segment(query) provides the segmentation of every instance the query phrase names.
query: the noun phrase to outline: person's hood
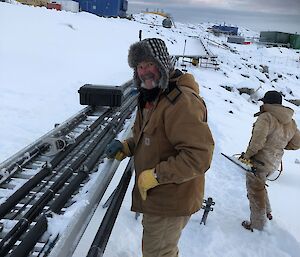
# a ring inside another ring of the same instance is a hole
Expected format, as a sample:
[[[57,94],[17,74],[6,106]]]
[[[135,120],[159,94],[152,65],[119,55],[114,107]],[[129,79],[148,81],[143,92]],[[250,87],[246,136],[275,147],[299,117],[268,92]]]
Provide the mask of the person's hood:
[[[271,113],[280,123],[285,124],[291,122],[294,112],[291,108],[284,106],[280,104],[263,104],[260,108],[260,113],[267,112]]]
[[[181,87],[187,87],[191,89],[192,89],[198,96],[200,92],[199,90],[199,86],[197,82],[195,81],[194,76],[188,73],[184,73],[186,74],[182,74],[182,75],[171,79],[170,82],[176,82],[177,86]]]

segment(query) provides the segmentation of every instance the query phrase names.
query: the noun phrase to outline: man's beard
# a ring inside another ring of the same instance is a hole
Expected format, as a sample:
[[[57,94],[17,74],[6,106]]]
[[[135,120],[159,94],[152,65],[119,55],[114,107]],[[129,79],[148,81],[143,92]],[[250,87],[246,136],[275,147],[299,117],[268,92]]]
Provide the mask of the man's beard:
[[[159,95],[160,89],[158,85],[159,85],[159,81],[156,81],[155,79],[155,75],[152,73],[150,72],[140,77],[141,81],[141,84],[139,88],[140,96],[140,100],[144,103],[149,102],[153,102],[157,97]],[[152,85],[150,89],[149,86],[150,85],[146,85],[145,81],[150,79],[152,80],[151,83]]]
[[[156,99],[159,94],[160,90],[160,88],[156,86],[157,87],[151,88],[153,89],[148,89],[141,87],[139,89],[141,100],[144,102],[152,102]]]
[[[158,87],[158,82],[153,80],[151,84],[152,84],[152,87],[149,89],[148,87],[142,79],[141,83],[141,87],[145,89],[150,90],[155,88]]]
[[[150,72],[140,77],[141,81],[141,87],[149,90],[150,89],[154,89],[152,88],[158,87],[158,82],[160,82],[155,80],[155,75],[152,73]],[[152,80],[151,83],[151,88],[149,88],[149,86],[144,82],[147,80]]]

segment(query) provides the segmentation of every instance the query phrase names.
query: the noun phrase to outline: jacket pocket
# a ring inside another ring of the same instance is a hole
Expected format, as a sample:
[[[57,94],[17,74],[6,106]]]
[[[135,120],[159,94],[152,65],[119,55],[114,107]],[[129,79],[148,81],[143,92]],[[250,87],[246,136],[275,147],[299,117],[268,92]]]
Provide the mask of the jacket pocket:
[[[160,150],[159,134],[160,132],[157,123],[148,123],[144,129],[143,132],[141,139],[141,150],[145,156],[143,157],[147,165],[152,165],[148,167],[153,167],[159,162]]]

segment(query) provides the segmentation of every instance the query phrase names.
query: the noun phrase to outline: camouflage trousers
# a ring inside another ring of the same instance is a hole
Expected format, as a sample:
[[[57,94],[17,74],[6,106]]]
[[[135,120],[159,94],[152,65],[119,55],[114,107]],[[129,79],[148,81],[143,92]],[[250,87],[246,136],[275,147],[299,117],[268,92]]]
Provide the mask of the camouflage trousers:
[[[248,172],[246,175],[246,181],[247,195],[249,200],[250,212],[250,217],[251,227],[258,230],[262,230],[266,222],[266,214],[271,212],[271,209],[267,190],[265,185],[269,172],[262,170],[257,170],[256,174]]]

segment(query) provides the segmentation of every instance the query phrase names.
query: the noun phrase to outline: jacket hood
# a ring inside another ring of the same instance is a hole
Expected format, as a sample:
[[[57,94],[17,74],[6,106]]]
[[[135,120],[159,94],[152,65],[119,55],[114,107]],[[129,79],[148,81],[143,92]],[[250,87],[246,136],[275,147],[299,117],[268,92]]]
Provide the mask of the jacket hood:
[[[148,38],[141,41],[137,42],[130,46],[128,56],[128,63],[130,67],[134,69],[134,75],[133,77],[135,85],[138,87],[142,84],[137,74],[137,66],[140,62],[145,61],[150,61],[154,62],[157,66],[160,72],[161,77],[159,83],[158,87],[164,90],[167,89],[170,73],[174,70],[174,66],[171,57],[168,52],[167,48],[164,41],[158,38]]]
[[[292,117],[294,113],[293,109],[284,106],[280,104],[265,104],[261,106],[261,113],[264,112],[268,112],[272,114],[280,123],[285,124],[286,124],[292,121]]]
[[[199,90],[199,86],[197,82],[195,81],[194,76],[188,73],[185,73],[180,76],[170,80],[170,82],[176,82],[177,85],[180,86],[186,87],[192,89],[198,96],[200,92]]]

